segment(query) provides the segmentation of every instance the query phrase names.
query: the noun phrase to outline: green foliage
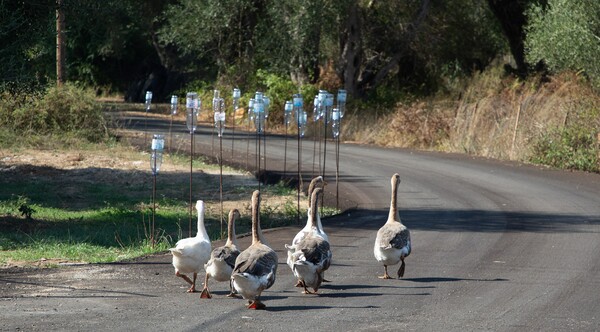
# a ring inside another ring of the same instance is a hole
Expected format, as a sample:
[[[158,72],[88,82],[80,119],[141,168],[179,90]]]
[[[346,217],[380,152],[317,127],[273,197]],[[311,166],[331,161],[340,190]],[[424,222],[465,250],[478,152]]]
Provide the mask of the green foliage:
[[[600,108],[592,106],[588,109],[584,110],[577,114],[566,126],[558,128],[554,128],[542,134],[533,145],[533,151],[530,161],[559,168],[580,170],[594,172],[600,172],[600,142],[598,142],[598,136],[600,133]]]
[[[291,100],[294,93],[297,93],[298,89],[289,78],[286,78],[275,74],[269,73],[263,70],[258,70],[256,74],[259,84],[266,87],[266,95],[270,98],[269,115],[269,122],[282,123],[283,119],[283,109],[286,100]]]
[[[583,71],[589,77],[596,89],[600,89],[600,39],[600,2],[593,0],[582,0],[578,1],[564,0],[549,0],[547,9],[535,5],[531,7],[528,13],[529,25],[527,29],[526,48],[526,55],[528,62],[533,63],[543,61],[552,72],[559,72],[564,70]]]
[[[556,129],[544,134],[534,146],[534,153],[531,159],[532,162],[551,166],[559,168],[599,172],[597,151],[598,151],[595,135],[581,127],[575,128],[568,128]]]
[[[12,92],[23,91],[29,91],[43,87],[47,82],[49,76],[53,74],[55,46],[55,34],[51,24],[55,24],[53,6],[54,2],[25,0],[27,1],[0,1],[0,54],[0,60],[2,64],[0,68],[0,92],[8,90]]]
[[[39,93],[14,96],[6,92],[0,100],[0,127],[27,135],[38,134],[44,135],[49,134],[67,135],[72,134],[96,142],[108,137],[108,131],[106,121],[103,116],[100,105],[95,99],[93,92],[79,88],[71,84],[66,84],[64,87],[49,87],[43,95]]]

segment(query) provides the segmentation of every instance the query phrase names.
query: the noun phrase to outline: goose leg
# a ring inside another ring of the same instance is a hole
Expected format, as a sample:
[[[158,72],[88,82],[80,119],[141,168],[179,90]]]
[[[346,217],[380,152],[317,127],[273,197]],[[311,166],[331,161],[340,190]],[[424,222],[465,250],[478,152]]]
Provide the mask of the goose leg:
[[[239,297],[236,293],[234,289],[233,284],[230,278],[230,292],[227,296],[227,297],[234,298],[239,298]]]
[[[177,272],[175,273],[177,277],[181,277],[183,279],[189,284],[192,286],[186,291],[189,292],[194,292],[195,290],[195,285],[196,273],[194,273],[194,281],[193,281],[187,276],[183,274],[179,273],[179,271],[175,271]]]
[[[204,285],[203,289],[200,295],[200,298],[208,298],[208,299],[212,298],[212,297],[208,289],[208,283],[209,275],[210,274],[206,273]]]
[[[402,257],[402,262],[400,267],[398,271],[398,278],[402,278],[404,274],[405,270],[405,263],[403,258]]]
[[[193,275],[193,280],[191,284],[192,285],[188,290],[187,292],[192,293],[196,292],[195,285],[197,277],[197,273],[195,272]]]
[[[295,287],[303,287],[303,283],[299,278],[297,282],[295,285]]]
[[[388,273],[387,266],[388,265],[384,265],[384,274],[383,276],[379,276],[379,278],[384,279],[391,279],[391,278]]]
[[[303,287],[304,289],[303,293],[306,294],[316,294],[316,292],[314,293],[308,290],[307,285],[306,287],[305,283],[303,283]]]

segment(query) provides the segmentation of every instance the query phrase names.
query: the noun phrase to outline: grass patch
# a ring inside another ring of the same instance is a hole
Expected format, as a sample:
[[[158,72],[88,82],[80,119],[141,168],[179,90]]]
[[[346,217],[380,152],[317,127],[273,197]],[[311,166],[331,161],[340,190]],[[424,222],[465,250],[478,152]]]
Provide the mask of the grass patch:
[[[29,264],[33,265],[42,260],[53,263],[58,261],[75,262],[112,262],[164,251],[173,246],[177,240],[187,237],[190,223],[189,212],[189,156],[166,154],[162,170],[157,179],[155,229],[156,246],[151,247],[149,225],[152,215],[152,177],[148,165],[149,155],[124,144],[80,144],[76,150],[44,150],[22,147],[0,150],[0,266]],[[206,208],[205,221],[208,233],[213,240],[221,238],[226,230],[226,219],[221,220],[219,196],[219,167],[207,164],[201,159],[195,159],[193,176],[194,206],[196,198],[204,200]],[[243,216],[236,224],[237,234],[250,233],[250,199],[252,191],[256,189],[256,181],[246,173],[224,167],[224,219],[230,208],[238,208]],[[282,184],[261,187],[263,196],[261,219],[263,229],[296,224],[296,192]],[[193,207],[192,230],[195,236],[197,217]],[[305,220],[306,210],[300,212]]]

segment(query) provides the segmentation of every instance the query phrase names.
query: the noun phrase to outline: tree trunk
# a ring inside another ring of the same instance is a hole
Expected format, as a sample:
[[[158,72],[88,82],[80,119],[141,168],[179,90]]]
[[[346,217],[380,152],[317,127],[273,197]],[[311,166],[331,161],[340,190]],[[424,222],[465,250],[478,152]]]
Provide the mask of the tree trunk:
[[[65,64],[64,31],[65,24],[64,19],[63,0],[56,0],[56,64],[57,86],[62,86],[65,80]]]
[[[488,0],[489,7],[498,20],[507,39],[510,47],[511,53],[517,66],[516,71],[519,75],[523,76],[527,74],[528,70],[528,66],[525,60],[524,44],[525,36],[525,27],[527,23],[527,19],[525,15],[525,10],[530,3],[536,1],[512,0]],[[547,0],[537,0],[543,5],[547,4]]]
[[[353,95],[358,97],[365,96],[368,91],[374,89],[384,81],[388,74],[398,67],[400,62],[409,50],[410,44],[414,39],[418,33],[420,28],[428,13],[431,5],[431,0],[422,0],[420,7],[412,23],[409,24],[402,39],[397,42],[401,45],[398,51],[385,57],[381,56],[375,56],[363,62],[353,63],[352,67],[346,64],[346,71],[354,69],[358,71],[352,74],[355,78],[352,82],[349,88],[349,82],[345,81],[347,91],[353,91]],[[355,58],[362,52],[362,48],[355,51]],[[350,77],[349,73],[344,73],[344,78]],[[361,39],[358,35],[357,39]]]
[[[345,89],[349,95],[357,95],[357,83],[362,57],[361,26],[360,14],[358,4],[353,4],[350,9],[350,13],[347,21],[345,30],[340,37],[340,44],[341,54],[339,62],[338,75],[342,80]]]

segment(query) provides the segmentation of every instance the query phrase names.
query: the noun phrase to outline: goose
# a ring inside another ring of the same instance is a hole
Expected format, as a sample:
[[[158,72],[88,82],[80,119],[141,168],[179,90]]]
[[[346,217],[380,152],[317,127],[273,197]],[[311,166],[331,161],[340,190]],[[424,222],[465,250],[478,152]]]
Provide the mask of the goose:
[[[320,285],[322,281],[328,282],[324,276],[324,272],[328,269],[331,262],[331,252],[327,235],[323,235],[324,232],[320,231],[317,221],[319,218],[319,200],[322,199],[323,192],[323,188],[315,188],[312,192],[308,218],[306,221],[306,225],[294,238],[291,245],[285,244],[287,251],[287,264],[298,279],[295,287],[302,287],[306,290],[306,284],[305,279],[297,275],[296,271],[298,267],[298,261],[301,260],[302,252],[317,245],[321,247],[325,241],[327,249],[323,251],[328,253],[328,257],[325,264],[319,270],[319,274],[321,279],[318,284]],[[316,263],[316,257],[312,256],[308,259]],[[319,256],[319,259],[325,259],[325,256]],[[320,239],[323,241],[316,241]]]
[[[226,295],[229,297],[236,297],[231,283],[231,276],[236,259],[240,253],[240,252],[237,246],[237,241],[235,231],[235,222],[240,216],[238,209],[233,209],[229,211],[228,222],[228,236],[225,245],[216,248],[211,252],[211,256],[209,260],[204,266],[206,273],[204,287],[200,296],[202,298],[212,298],[208,288],[208,281],[210,276],[217,281],[230,281],[230,294]]]
[[[286,246],[288,253],[292,250],[291,259],[293,263],[292,271],[301,283],[301,285],[304,289],[303,293],[307,294],[311,294],[307,287],[313,288],[313,294],[317,294],[318,289],[324,280],[323,272],[329,268],[331,262],[332,254],[330,248],[329,242],[319,236],[312,234],[305,236],[296,246]]]
[[[192,286],[186,292],[195,292],[195,286],[197,275],[209,258],[211,251],[211,243],[204,224],[204,202],[201,200],[197,200],[196,207],[198,215],[197,228],[197,235],[194,237],[186,238],[179,240],[174,248],[169,249],[173,256],[172,263],[175,269],[175,275],[182,278]],[[193,281],[186,274],[193,273]]]
[[[262,309],[266,308],[265,304],[260,301],[260,296],[263,290],[270,288],[275,283],[278,262],[278,258],[274,250],[262,242],[262,232],[260,226],[259,214],[260,208],[260,193],[257,189],[252,196],[252,244],[237,257],[232,275],[233,286],[243,298],[249,301],[248,309]]]
[[[374,247],[374,255],[378,262],[384,264],[384,275],[379,277],[383,279],[391,279],[386,268],[390,265],[394,265],[401,261],[401,265],[398,271],[398,278],[402,278],[405,270],[405,264],[404,259],[411,254],[411,242],[409,229],[404,225],[401,222],[397,208],[397,191],[400,180],[400,176],[397,173],[392,176],[391,181],[392,192],[391,197],[390,209],[387,221],[378,231]]]

